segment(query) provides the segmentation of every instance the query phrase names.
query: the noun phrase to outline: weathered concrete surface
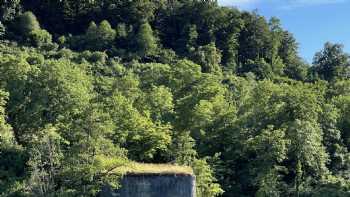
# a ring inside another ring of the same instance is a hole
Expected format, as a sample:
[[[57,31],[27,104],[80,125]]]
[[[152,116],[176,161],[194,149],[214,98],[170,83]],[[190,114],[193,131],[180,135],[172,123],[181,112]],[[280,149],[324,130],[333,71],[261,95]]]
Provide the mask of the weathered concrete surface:
[[[142,175],[138,174],[136,175],[127,175],[123,178],[121,182],[122,188],[118,191],[112,191],[106,187],[101,193],[100,197],[163,197],[195,197],[195,177],[190,175],[164,175],[144,174]]]

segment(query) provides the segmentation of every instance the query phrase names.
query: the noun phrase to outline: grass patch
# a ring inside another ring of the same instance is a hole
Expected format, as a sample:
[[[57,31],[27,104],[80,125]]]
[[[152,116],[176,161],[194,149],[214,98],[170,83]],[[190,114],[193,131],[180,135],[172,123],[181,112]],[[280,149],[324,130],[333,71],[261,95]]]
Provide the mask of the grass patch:
[[[132,162],[127,166],[123,166],[125,167],[118,168],[117,172],[123,174],[136,174],[134,175],[141,174],[162,175],[167,175],[171,174],[178,175],[194,175],[193,171],[191,167],[174,165],[166,164],[149,164]]]

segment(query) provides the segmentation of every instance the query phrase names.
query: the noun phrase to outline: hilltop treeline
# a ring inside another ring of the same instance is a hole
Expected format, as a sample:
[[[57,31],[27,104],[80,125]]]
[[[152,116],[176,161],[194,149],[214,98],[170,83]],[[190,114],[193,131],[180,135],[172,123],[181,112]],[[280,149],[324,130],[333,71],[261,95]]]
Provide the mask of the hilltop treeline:
[[[229,197],[328,196],[342,197],[350,195],[350,69],[350,60],[340,44],[326,43],[323,50],[316,53],[313,64],[308,66],[298,55],[298,44],[291,33],[283,29],[278,18],[265,19],[256,12],[244,12],[230,7],[221,7],[213,0],[0,0],[0,196],[58,196],[96,196],[104,184],[117,188],[120,176],[117,170],[130,162],[165,163],[192,166],[197,178],[197,196],[202,197],[225,196]]]

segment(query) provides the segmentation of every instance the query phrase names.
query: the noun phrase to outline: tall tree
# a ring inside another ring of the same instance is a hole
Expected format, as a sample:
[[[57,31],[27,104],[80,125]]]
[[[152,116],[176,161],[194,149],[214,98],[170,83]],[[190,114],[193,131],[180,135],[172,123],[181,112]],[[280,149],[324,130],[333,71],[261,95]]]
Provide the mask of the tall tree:
[[[321,51],[316,53],[314,59],[313,63],[313,67],[318,76],[322,79],[329,81],[333,80],[337,78],[349,78],[348,68],[349,66],[349,55],[344,52],[343,49],[343,45],[339,44],[333,44],[328,42],[324,44],[324,49]]]
[[[264,17],[259,15],[255,12],[251,13],[242,13],[242,17],[245,23],[244,27],[240,34],[239,41],[240,45],[239,52],[239,60],[243,65],[249,60],[255,60],[261,58],[268,60],[269,56],[269,48],[270,48],[269,44],[271,39],[270,30],[268,24],[264,18]]]
[[[200,65],[202,66],[202,72],[207,73],[220,73],[221,71],[220,65],[222,56],[220,50],[216,48],[216,47],[215,43],[210,43],[210,44],[203,46],[201,46],[194,52],[193,57],[194,61]]]
[[[105,50],[113,46],[115,38],[116,38],[116,31],[113,29],[108,21],[104,20],[98,26],[93,22],[91,22],[85,34],[85,36],[86,48],[92,50],[97,50],[102,51],[100,50]]]
[[[18,29],[21,34],[26,36],[31,32],[35,30],[36,30],[40,29],[40,25],[36,17],[33,13],[28,11],[24,13],[19,17],[18,22],[16,29]]]
[[[7,122],[7,117],[5,109],[5,106],[8,99],[8,93],[0,89],[0,175],[1,179],[0,184],[1,189],[0,192],[0,196],[21,196],[24,188],[24,182],[26,171],[26,156],[24,151],[22,147],[18,145],[12,127]]]
[[[298,56],[298,44],[293,36],[290,32],[284,30],[278,54],[280,58],[282,58],[284,65],[285,65],[284,74],[289,77],[293,79],[300,80],[305,80],[307,76],[308,65]]]
[[[136,48],[138,55],[142,57],[154,54],[155,51],[157,47],[157,42],[155,36],[154,36],[152,28],[148,22],[142,23],[139,27],[136,37]]]

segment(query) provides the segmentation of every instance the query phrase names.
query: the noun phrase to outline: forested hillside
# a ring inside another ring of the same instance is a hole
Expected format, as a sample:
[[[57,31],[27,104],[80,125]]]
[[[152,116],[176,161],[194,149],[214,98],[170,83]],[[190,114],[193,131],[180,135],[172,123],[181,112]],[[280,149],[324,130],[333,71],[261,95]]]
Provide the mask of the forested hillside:
[[[221,7],[214,0],[0,0],[0,197],[51,197],[96,196],[104,184],[118,188],[119,177],[118,168],[125,166],[130,162],[163,163],[191,166],[197,178],[197,197],[279,197],[346,197],[350,195],[350,59],[340,44],[326,43],[323,50],[316,53],[313,64],[308,66],[298,55],[298,45],[292,34],[282,28],[281,23],[277,18],[266,19],[256,12],[244,12],[235,8]]]

